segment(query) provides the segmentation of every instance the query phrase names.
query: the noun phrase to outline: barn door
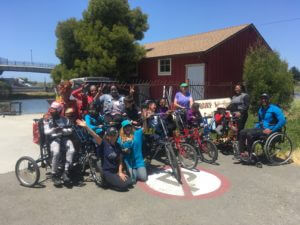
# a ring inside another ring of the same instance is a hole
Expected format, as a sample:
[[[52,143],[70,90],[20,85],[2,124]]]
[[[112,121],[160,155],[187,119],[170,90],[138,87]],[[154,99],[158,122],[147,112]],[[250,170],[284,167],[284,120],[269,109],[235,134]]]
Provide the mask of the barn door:
[[[186,76],[189,81],[190,87],[190,92],[192,95],[194,100],[197,100],[204,99],[204,94],[205,74],[205,65],[203,64],[193,64],[189,65],[186,65]]]

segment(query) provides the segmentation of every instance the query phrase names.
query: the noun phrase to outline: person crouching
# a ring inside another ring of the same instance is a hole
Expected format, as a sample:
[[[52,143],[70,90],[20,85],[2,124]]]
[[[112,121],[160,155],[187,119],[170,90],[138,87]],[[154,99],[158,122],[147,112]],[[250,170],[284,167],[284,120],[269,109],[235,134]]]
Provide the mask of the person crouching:
[[[72,128],[70,127],[71,123],[67,118],[60,115],[63,108],[63,105],[55,101],[51,105],[49,111],[50,117],[44,121],[44,129],[45,135],[48,135],[50,140],[50,148],[52,155],[52,179],[55,186],[59,186],[62,184],[60,175],[58,172],[59,163],[61,159],[62,147],[66,153],[65,158],[65,162],[64,171],[62,175],[62,180],[66,183],[70,182],[69,173],[69,168],[72,163],[73,157],[75,151],[73,143],[70,138],[72,134]]]

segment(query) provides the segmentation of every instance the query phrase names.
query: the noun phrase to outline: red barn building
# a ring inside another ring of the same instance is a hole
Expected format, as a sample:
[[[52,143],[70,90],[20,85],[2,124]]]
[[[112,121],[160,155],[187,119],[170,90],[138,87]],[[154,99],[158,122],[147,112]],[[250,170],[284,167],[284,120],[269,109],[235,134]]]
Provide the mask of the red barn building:
[[[138,68],[139,79],[151,81],[158,84],[169,83],[180,83],[188,80],[191,84],[198,85],[189,87],[196,90],[192,91],[195,99],[226,97],[231,96],[232,92],[232,84],[242,81],[244,59],[249,48],[259,42],[269,48],[269,46],[257,30],[253,24],[247,24],[183,37],[169,40],[151,43],[143,45],[147,51],[146,55],[140,62]],[[152,86],[150,90],[151,97],[158,98],[162,96],[162,86]]]

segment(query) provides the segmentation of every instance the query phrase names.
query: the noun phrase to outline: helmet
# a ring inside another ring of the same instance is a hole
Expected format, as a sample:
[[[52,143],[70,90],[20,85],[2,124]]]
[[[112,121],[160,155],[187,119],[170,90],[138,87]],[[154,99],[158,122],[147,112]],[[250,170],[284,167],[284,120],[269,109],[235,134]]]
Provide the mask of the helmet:
[[[62,104],[58,103],[60,102],[55,101],[53,102],[52,103],[50,107],[51,108],[56,109],[59,113],[63,108]]]
[[[262,93],[264,94],[261,94],[260,98],[263,99],[267,99],[268,100],[270,98],[268,94],[266,93]]]

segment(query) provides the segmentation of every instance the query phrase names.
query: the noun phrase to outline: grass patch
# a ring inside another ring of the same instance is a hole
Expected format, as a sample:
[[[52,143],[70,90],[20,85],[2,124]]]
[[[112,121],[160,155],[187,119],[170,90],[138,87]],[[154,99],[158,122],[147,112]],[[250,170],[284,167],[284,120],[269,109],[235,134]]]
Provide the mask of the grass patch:
[[[294,86],[294,92],[296,92],[300,93],[300,82],[297,82]]]
[[[285,112],[285,116],[287,117],[287,122],[286,126],[288,135],[292,141],[294,150],[299,151],[300,151],[300,100],[298,99],[293,101],[292,106],[288,112]],[[254,115],[250,113],[246,124],[246,128],[250,128],[254,127],[255,122],[259,121],[258,120],[257,116]]]

